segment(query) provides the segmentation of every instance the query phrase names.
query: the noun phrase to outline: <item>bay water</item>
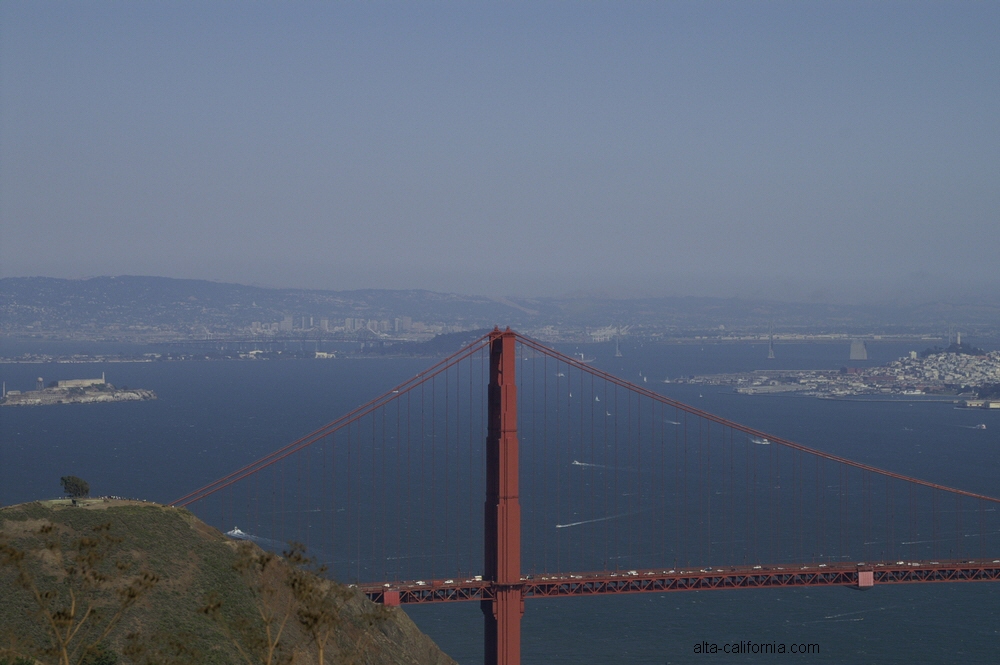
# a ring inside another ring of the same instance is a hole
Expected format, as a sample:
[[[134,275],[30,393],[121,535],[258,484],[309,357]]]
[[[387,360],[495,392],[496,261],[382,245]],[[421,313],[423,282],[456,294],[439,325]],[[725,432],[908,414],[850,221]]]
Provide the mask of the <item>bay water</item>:
[[[99,377],[103,371],[111,384],[155,390],[158,401],[0,409],[0,503],[9,504],[59,496],[59,477],[72,474],[88,479],[93,493],[169,502],[315,429],[429,367],[431,359],[345,358],[329,360],[137,362],[0,364],[0,377],[10,389],[33,389],[36,381]],[[842,588],[718,591],[528,600],[523,623],[523,663],[661,663],[806,661],[813,663],[991,663],[1000,659],[1000,588],[990,583],[885,586],[862,592]],[[694,374],[768,369],[832,369],[848,364],[848,344],[778,344],[776,360],[767,360],[767,345],[623,343],[621,358],[613,357],[613,345],[565,346],[560,350],[594,356],[594,366],[719,415],[803,444],[881,468],[986,495],[1000,496],[1000,415],[958,408],[941,401],[838,401],[792,396],[741,396],[726,388],[662,382]],[[477,603],[406,607],[413,620],[461,664],[482,663],[482,617]],[[819,645],[819,654],[703,654],[696,651],[704,644],[800,645]],[[921,349],[915,344],[869,343],[869,365],[882,363]],[[25,352],[31,344],[2,342],[0,356]],[[72,352],[94,350],[75,343]],[[976,343],[991,350],[998,344]]]

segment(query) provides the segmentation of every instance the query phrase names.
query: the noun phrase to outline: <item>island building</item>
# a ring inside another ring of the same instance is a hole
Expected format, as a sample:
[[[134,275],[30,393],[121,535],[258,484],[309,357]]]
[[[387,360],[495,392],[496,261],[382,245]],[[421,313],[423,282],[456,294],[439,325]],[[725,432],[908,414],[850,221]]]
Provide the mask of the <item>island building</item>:
[[[80,388],[84,388],[106,384],[105,375],[102,371],[102,375],[100,378],[88,379],[78,379],[57,381],[57,386],[59,389]]]
[[[868,360],[867,349],[865,342],[861,340],[854,340],[851,342],[850,353],[850,360],[855,361],[863,361]]]
[[[972,399],[970,400],[964,400],[963,405],[967,408],[973,408],[996,409],[1000,410],[1000,400],[976,399]]]

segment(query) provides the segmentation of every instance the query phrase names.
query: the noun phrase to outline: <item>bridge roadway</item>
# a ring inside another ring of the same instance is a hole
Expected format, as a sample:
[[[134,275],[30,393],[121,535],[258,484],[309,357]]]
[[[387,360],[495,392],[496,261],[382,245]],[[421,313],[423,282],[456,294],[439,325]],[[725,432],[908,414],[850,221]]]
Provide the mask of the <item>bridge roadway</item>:
[[[935,561],[906,561],[840,564],[787,564],[767,566],[655,570],[636,570],[612,572],[551,574],[522,576],[521,583],[524,598],[532,598],[637,593],[658,593],[695,590],[823,586],[842,586],[866,588],[879,584],[1000,581],[1000,559],[989,560]],[[372,601],[389,605],[494,600],[495,588],[492,582],[475,577],[471,579],[453,579],[357,585]]]

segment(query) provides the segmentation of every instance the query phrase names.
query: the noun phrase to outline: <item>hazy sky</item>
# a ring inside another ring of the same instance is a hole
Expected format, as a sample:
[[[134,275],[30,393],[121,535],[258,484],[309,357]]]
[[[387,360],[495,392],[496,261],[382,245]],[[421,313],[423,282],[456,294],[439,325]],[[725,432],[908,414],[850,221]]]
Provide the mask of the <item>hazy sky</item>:
[[[317,288],[417,288],[501,295],[551,295],[581,290],[622,293],[768,296],[811,299],[934,295],[961,283],[968,293],[998,293],[1000,271],[1000,2],[467,2],[445,3],[54,2],[4,0],[0,8],[0,274],[69,277],[140,274]]]

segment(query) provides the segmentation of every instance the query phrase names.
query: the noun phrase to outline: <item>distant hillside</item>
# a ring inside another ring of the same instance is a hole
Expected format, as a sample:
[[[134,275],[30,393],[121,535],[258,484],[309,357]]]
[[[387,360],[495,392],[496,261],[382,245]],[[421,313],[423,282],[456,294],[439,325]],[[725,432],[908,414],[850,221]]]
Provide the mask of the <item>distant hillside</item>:
[[[248,327],[254,322],[277,322],[290,315],[298,326],[302,317],[314,317],[317,326],[321,317],[340,319],[348,317],[377,320],[407,317],[417,320],[443,321],[481,328],[525,314],[520,309],[489,298],[416,290],[398,291],[384,290],[328,291],[266,288],[206,281],[151,277],[123,276],[72,280],[36,277],[0,279],[0,322],[7,326],[46,328],[63,326],[81,329],[113,329],[123,332],[157,328],[180,330],[202,328],[219,331]]]
[[[959,325],[964,333],[985,336],[1000,334],[1000,305],[987,301],[862,305],[782,302],[731,298],[685,297],[616,298],[599,294],[544,298],[497,298],[415,290],[371,290],[339,291],[266,288],[195,280],[126,276],[72,280],[37,277],[0,279],[0,332],[10,336],[92,340],[169,341],[192,339],[238,339],[325,338],[364,341],[388,337],[426,339],[436,334],[506,326],[552,338],[587,340],[586,331],[627,325],[638,336],[712,336],[735,330],[788,332],[793,331],[886,334],[908,332],[944,334]]]
[[[97,525],[110,524],[107,534],[116,541],[98,568],[117,582],[113,586],[118,590],[142,569],[160,578],[156,585],[132,607],[104,643],[122,665],[145,663],[199,663],[223,665],[242,663],[236,643],[249,652],[264,633],[263,612],[289,618],[281,638],[282,651],[294,665],[317,663],[317,649],[304,630],[297,611],[305,606],[294,598],[286,581],[291,567],[280,558],[262,574],[258,569],[237,570],[249,551],[263,554],[256,546],[232,541],[185,510],[135,502],[93,500],[74,508],[67,501],[24,504],[0,509],[0,544],[26,553],[27,568],[42,590],[66,589],[66,567],[79,549],[80,538],[101,538]],[[309,576],[318,589],[334,590],[339,623],[326,651],[326,663],[358,662],[368,665],[448,665],[454,662],[417,628],[401,609],[373,605],[357,591]],[[23,654],[47,642],[34,599],[16,581],[16,570],[0,549],[0,663],[9,644]],[[117,595],[108,592],[100,596],[109,609],[115,606]],[[48,550],[43,541],[55,538],[64,545]],[[126,573],[116,573],[115,562],[130,566]],[[214,603],[216,620],[203,610]],[[45,524],[55,525],[46,535],[38,532]],[[138,653],[137,644],[147,651]]]

